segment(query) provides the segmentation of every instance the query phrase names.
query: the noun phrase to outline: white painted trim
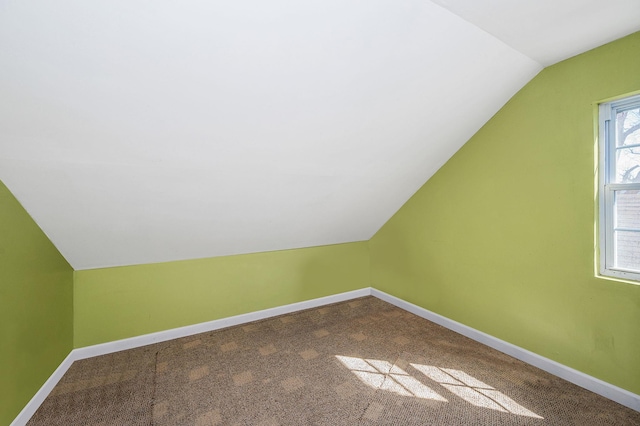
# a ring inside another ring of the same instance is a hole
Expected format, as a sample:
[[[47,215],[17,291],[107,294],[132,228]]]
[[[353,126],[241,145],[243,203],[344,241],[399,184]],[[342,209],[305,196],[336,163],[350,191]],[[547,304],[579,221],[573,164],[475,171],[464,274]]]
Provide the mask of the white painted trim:
[[[634,410],[640,411],[640,395],[635,394],[547,358],[492,336],[450,319],[386,293],[372,288],[371,295],[405,310],[472,339],[561,378]]]
[[[368,287],[352,291],[309,300],[226,318],[129,338],[97,345],[74,349],[70,353],[9,426],[24,426],[37,410],[74,361],[134,348],[165,341],[251,322],[340,302],[371,295],[372,288]]]
[[[143,335],[96,345],[75,349],[75,359],[82,359],[130,349],[179,338],[238,325],[313,308],[371,295],[371,287],[356,290],[277,307],[201,323]]]
[[[598,394],[640,412],[640,396],[539,355],[482,332],[371,287],[352,291],[291,304],[221,319],[106,343],[72,350],[69,354],[11,424],[11,426],[24,426],[49,394],[74,361],[156,343],[256,321],[303,310],[371,295],[405,310],[479,342]]]
[[[13,421],[10,426],[23,426],[27,423],[59,381],[70,367],[75,360],[73,351],[65,358],[43,385],[27,404]]]

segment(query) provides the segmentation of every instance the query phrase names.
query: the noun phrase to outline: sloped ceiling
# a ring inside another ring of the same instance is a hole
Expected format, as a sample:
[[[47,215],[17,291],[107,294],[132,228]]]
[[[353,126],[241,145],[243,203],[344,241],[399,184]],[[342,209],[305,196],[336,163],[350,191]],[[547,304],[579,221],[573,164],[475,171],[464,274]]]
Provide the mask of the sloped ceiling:
[[[18,0],[0,2],[0,177],[75,269],[136,264],[312,246],[369,239],[438,168],[448,160],[509,98],[545,66],[640,29],[640,2],[633,0],[520,0],[336,0],[142,1]]]

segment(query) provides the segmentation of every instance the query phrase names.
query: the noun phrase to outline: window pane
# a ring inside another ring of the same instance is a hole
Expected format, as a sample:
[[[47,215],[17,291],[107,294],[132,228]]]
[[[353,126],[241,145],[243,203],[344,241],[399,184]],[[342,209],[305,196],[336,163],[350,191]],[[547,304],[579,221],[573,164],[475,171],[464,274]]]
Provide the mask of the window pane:
[[[630,269],[640,271],[640,232],[616,231],[615,234],[615,266],[618,268]]]
[[[636,147],[634,148],[623,148],[617,150],[616,169],[616,183],[623,183],[640,182],[640,147]]]
[[[640,144],[640,107],[621,111],[616,114],[616,146],[620,146]]]
[[[640,230],[640,191],[636,190],[621,190],[615,192],[615,228],[631,228]]]

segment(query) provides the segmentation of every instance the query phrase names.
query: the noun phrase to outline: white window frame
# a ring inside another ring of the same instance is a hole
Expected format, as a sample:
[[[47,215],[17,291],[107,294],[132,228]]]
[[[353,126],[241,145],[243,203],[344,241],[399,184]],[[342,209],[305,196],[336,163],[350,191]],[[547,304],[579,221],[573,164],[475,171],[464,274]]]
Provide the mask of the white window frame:
[[[640,190],[640,183],[615,183],[616,164],[615,127],[614,122],[618,110],[627,109],[631,106],[640,106],[640,95],[636,95],[610,102],[599,104],[599,134],[599,229],[600,275],[636,281],[640,281],[640,271],[626,269],[614,266],[615,257],[614,236],[615,217],[614,212],[615,192],[621,190]]]

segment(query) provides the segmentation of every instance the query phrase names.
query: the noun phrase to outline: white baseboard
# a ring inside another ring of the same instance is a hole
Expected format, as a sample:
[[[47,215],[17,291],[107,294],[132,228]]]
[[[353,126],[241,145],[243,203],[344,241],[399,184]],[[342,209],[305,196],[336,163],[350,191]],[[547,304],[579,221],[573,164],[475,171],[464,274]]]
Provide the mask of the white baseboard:
[[[172,329],[101,344],[80,348],[73,350],[75,359],[82,359],[111,353],[193,335],[238,325],[326,305],[371,295],[371,287],[356,290],[277,307],[221,319]]]
[[[86,347],[74,349],[70,353],[9,426],[24,426],[37,410],[74,361],[107,354],[192,335],[238,325],[282,315],[371,295],[371,288],[364,288],[356,290],[263,310],[192,325],[134,337]]]
[[[72,351],[61,363],[38,391],[31,399],[14,420],[10,426],[24,426],[34,414],[69,368],[72,364],[74,360],[73,355],[73,351]]]
[[[364,288],[347,292],[221,319],[96,345],[75,349],[70,353],[10,425],[13,426],[24,426],[35,412],[71,365],[76,360],[107,354],[192,335],[247,323],[286,314],[371,295],[405,310],[509,355],[632,409],[640,412],[640,396],[539,355],[482,332],[381,291],[371,288]]]
[[[472,328],[381,291],[372,288],[371,295],[380,299],[465,336],[561,378],[637,411],[640,411],[640,396],[569,367],[507,342]]]

